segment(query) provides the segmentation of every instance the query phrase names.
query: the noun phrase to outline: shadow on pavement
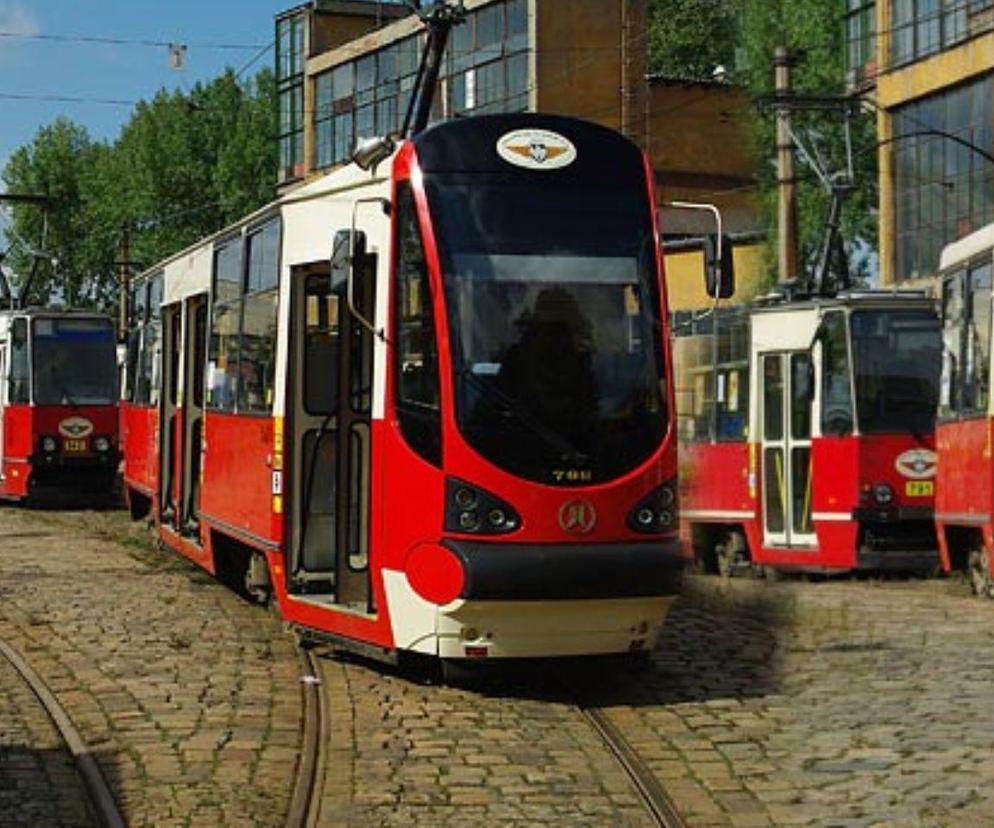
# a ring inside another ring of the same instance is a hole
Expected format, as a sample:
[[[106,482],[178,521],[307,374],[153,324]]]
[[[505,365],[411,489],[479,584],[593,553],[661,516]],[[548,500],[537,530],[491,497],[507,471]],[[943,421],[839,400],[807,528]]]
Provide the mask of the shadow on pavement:
[[[89,812],[85,791],[76,775],[74,762],[68,751],[61,749],[40,749],[19,744],[0,744],[0,825],[21,826],[33,828],[90,828],[99,824],[93,814]]]
[[[781,682],[779,641],[794,622],[796,605],[790,590],[770,584],[732,585],[718,579],[690,578],[683,594],[677,599],[665,623],[658,644],[651,654],[531,660],[440,663],[433,658],[405,658],[397,669],[349,656],[338,656],[421,684],[444,684],[484,695],[584,704],[591,706],[643,706],[767,696],[778,691]]]

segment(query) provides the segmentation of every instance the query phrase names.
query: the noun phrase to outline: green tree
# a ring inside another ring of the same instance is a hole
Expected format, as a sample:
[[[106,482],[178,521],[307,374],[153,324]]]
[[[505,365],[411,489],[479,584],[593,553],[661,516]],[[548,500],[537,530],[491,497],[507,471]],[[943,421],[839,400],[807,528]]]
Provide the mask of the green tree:
[[[133,261],[146,267],[215,232],[273,199],[277,157],[272,127],[275,103],[275,87],[271,70],[262,70],[251,83],[241,84],[230,69],[211,82],[196,85],[189,93],[160,91],[152,100],[139,103],[114,143],[93,143],[84,129],[63,118],[40,130],[31,143],[14,152],[2,175],[10,191],[41,192],[53,197],[45,246],[59,261],[57,270],[47,266],[37,284],[36,302],[61,294],[67,303],[109,308],[116,302],[118,246],[126,227],[131,236]],[[13,250],[8,262],[18,274],[27,273],[30,266],[30,247],[40,244],[43,230],[42,212],[35,207],[20,204],[13,212]]]
[[[799,94],[844,95],[845,47],[838,0],[751,0],[741,5],[740,40],[745,60],[737,78],[758,96],[774,92],[773,56],[777,45],[796,51],[802,59],[792,72],[792,86]],[[852,273],[857,279],[868,277],[866,251],[876,248],[877,196],[876,154],[876,123],[873,114],[864,114],[852,123],[855,167],[855,187],[844,202],[841,229]],[[802,271],[810,272],[814,266],[828,213],[829,197],[810,166],[797,157],[799,232]],[[821,164],[831,175],[847,168],[843,120],[841,114],[812,112],[792,114],[792,127],[820,156]],[[761,166],[759,190],[767,224],[775,230],[777,204],[776,171],[772,163]],[[772,158],[775,152],[775,125],[772,113],[756,119],[752,137],[760,157]]]
[[[738,28],[738,18],[734,4],[723,0],[652,0],[649,9],[649,21],[650,71],[669,76],[694,80],[710,79],[718,65],[730,68],[734,62]]]
[[[844,37],[838,0],[740,0],[731,3],[712,0],[650,0],[650,66],[654,71],[699,80],[709,79],[716,65],[726,66],[729,80],[746,88],[756,99],[774,92],[773,52],[780,44],[803,53],[803,60],[793,71],[794,90],[813,94],[842,94],[844,90]],[[876,187],[875,118],[869,113],[853,123],[856,187],[846,200],[842,216],[842,233],[855,276],[866,276],[867,253],[876,247]],[[743,139],[751,141],[759,163],[756,192],[763,222],[771,232],[768,260],[768,282],[775,283],[775,246],[777,203],[775,156],[775,127],[772,113],[757,112]],[[829,197],[811,169],[799,158],[797,163],[800,241],[802,269],[810,272],[817,256],[828,211]],[[816,148],[830,174],[845,169],[845,145],[842,119],[838,114],[808,113],[793,116],[794,129]]]
[[[37,271],[30,296],[24,297],[27,302],[45,302],[51,297],[59,297],[68,304],[99,304],[106,300],[107,261],[86,241],[87,227],[84,218],[85,182],[89,168],[106,148],[92,141],[86,129],[61,116],[54,123],[40,129],[30,143],[17,149],[6,163],[2,176],[8,192],[46,195],[51,200],[46,208],[25,204],[16,206],[7,234],[12,243],[6,259],[15,291],[22,291],[28,273],[32,270],[35,250],[46,254]]]

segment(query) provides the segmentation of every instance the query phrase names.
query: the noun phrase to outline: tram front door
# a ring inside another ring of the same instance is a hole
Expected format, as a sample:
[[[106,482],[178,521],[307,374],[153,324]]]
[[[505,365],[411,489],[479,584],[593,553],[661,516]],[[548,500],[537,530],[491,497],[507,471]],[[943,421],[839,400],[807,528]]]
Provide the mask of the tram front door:
[[[764,525],[764,547],[815,548],[816,540],[812,520],[812,479],[811,450],[812,384],[811,357],[808,351],[761,353],[760,358],[762,385],[762,486]]]
[[[333,264],[321,263],[294,271],[291,312],[292,366],[288,379],[288,435],[291,454],[287,498],[290,511],[290,591],[312,600],[344,606],[356,612],[373,613],[369,579],[370,488],[373,339],[369,331],[349,312],[345,294],[347,281]],[[363,256],[363,278],[356,279],[355,302],[362,314],[371,316],[374,303],[375,256]]]

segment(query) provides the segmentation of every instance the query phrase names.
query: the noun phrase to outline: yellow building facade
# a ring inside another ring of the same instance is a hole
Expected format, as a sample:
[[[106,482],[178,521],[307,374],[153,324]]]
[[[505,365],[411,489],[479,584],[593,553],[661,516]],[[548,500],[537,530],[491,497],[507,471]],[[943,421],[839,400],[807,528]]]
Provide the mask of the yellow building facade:
[[[994,22],[994,0],[879,0],[875,3],[847,0],[851,78],[877,110],[879,177],[879,229],[880,277],[883,285],[930,285],[937,271],[941,248],[994,220]]]

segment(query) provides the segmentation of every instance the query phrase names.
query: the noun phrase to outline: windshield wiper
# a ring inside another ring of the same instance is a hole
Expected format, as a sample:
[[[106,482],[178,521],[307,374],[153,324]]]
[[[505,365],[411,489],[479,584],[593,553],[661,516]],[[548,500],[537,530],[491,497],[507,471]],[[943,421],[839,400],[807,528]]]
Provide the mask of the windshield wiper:
[[[471,385],[509,414],[552,448],[561,453],[563,459],[577,466],[586,466],[589,461],[589,457],[556,432],[546,426],[509,396],[493,385],[482,380],[474,374],[469,366],[464,366],[455,372],[457,376],[470,382]]]

